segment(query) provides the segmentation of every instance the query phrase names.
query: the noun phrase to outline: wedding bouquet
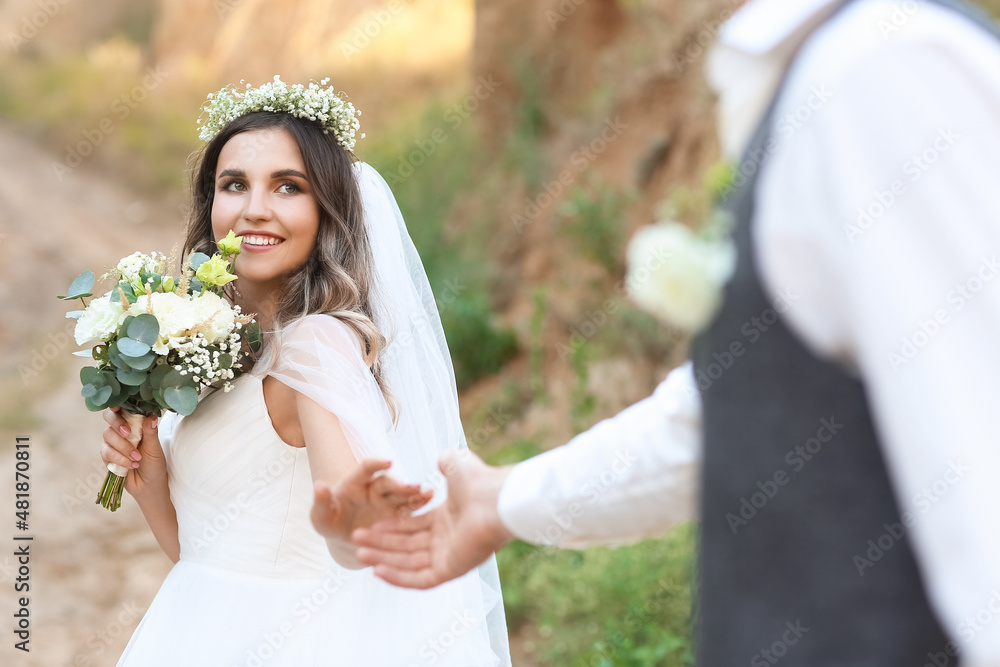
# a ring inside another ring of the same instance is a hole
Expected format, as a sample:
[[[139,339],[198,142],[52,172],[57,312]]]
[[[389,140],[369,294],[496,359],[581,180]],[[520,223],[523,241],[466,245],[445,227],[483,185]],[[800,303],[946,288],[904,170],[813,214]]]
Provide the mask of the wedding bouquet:
[[[73,354],[91,357],[98,363],[81,369],[82,394],[86,407],[93,412],[120,406],[131,429],[130,441],[135,446],[140,442],[142,419],[149,415],[160,416],[165,409],[186,416],[195,410],[201,392],[208,387],[230,391],[230,381],[240,372],[243,336],[252,350],[260,346],[259,327],[236,306],[231,306],[222,296],[223,286],[236,278],[230,271],[243,239],[230,231],[227,237],[217,243],[220,251],[210,258],[203,253],[191,253],[179,278],[168,275],[170,259],[156,251],[148,255],[138,252],[122,259],[104,278],[115,278],[114,288],[87,304],[85,299],[93,296],[94,274],[87,270],[73,281],[64,300],[81,299],[85,309],[67,313],[67,317],[78,319],[74,337],[79,345],[96,342],[92,349]],[[119,507],[127,469],[112,463],[96,502],[113,511]]]

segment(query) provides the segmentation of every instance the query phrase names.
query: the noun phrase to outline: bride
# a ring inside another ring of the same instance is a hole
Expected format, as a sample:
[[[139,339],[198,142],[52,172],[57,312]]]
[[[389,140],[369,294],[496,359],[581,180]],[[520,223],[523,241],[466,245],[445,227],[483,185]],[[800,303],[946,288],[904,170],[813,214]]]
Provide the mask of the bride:
[[[122,435],[129,431],[118,411],[107,410],[102,459],[130,467],[124,488],[135,498],[161,548],[175,563],[121,656],[119,667],[401,666],[450,665],[457,667],[511,665],[497,571],[492,558],[462,579],[432,591],[408,591],[385,584],[355,560],[347,538],[352,529],[426,505],[431,495],[419,483],[435,484],[436,461],[441,450],[465,448],[452,366],[432,293],[391,191],[373,168],[352,158],[357,112],[324,85],[291,86],[275,81],[247,91],[224,90],[210,97],[201,136],[207,142],[195,172],[185,252],[213,252],[215,243],[232,231],[243,239],[230,298],[261,322],[265,344],[251,371],[234,380],[233,391],[208,394],[190,417],[147,418],[137,449]],[[393,477],[371,473],[390,466]]]

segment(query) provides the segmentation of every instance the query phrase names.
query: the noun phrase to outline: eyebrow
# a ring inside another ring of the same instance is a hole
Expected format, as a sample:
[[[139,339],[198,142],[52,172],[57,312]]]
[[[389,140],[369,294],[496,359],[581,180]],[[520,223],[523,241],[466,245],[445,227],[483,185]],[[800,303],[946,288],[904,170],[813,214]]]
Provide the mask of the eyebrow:
[[[290,176],[299,178],[308,182],[307,176],[301,172],[295,169],[285,169],[272,172],[271,177],[273,179],[285,178]],[[246,177],[245,171],[241,169],[227,169],[218,174],[217,179],[218,180],[228,177]]]

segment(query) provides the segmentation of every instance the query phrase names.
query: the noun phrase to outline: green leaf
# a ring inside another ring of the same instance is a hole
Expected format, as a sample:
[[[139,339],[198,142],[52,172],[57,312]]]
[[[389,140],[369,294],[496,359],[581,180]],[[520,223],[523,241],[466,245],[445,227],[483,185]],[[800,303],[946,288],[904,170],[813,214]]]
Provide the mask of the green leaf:
[[[78,298],[86,296],[93,296],[89,293],[93,287],[95,280],[95,276],[93,272],[88,270],[80,274],[70,285],[66,299]]]
[[[162,283],[162,277],[160,274],[153,272],[147,272],[145,269],[141,270],[139,275],[143,285],[147,285],[148,284],[152,292],[156,292]],[[148,282],[151,278],[153,282]]]
[[[119,338],[117,342],[118,350],[121,355],[132,358],[138,358],[143,357],[149,353],[151,349],[151,345],[130,337],[125,338]],[[136,329],[136,324],[139,322],[138,318],[133,322],[132,329]],[[131,359],[126,359],[127,363],[132,367]]]
[[[185,376],[180,375],[180,372],[174,369],[170,369],[162,379],[161,386],[164,389],[171,387],[179,388],[185,385]]]
[[[135,371],[119,367],[116,373],[116,377],[119,382],[125,385],[134,386],[140,386],[145,380],[148,374],[144,371]]]
[[[138,371],[147,371],[155,362],[157,356],[154,352],[150,352],[139,357],[123,357],[123,358],[131,369]]]
[[[157,363],[153,369],[149,372],[149,384],[154,389],[158,389],[163,386],[163,381],[166,375],[173,370],[168,364],[162,363],[164,364]]]
[[[222,369],[227,369],[231,368],[233,361],[233,357],[228,353],[221,353],[218,360],[219,367]]]
[[[91,358],[93,357],[93,350],[83,350],[77,351],[72,353],[73,356]]]
[[[196,294],[200,293],[203,289],[203,283],[198,278],[194,277],[190,280],[188,294]]]
[[[112,388],[109,386],[104,386],[97,390],[96,394],[91,399],[95,405],[101,406],[105,404],[112,395]]]
[[[260,351],[262,344],[261,328],[258,322],[254,321],[249,324],[246,330],[246,336],[249,348],[252,352],[256,353]]]
[[[123,291],[129,304],[134,304],[136,301],[136,295],[131,285],[127,283],[120,283],[112,289],[110,299],[111,302],[119,302]]]
[[[97,393],[98,389],[95,385],[91,384],[85,384],[82,389],[81,394],[84,398],[88,398],[93,397]]]
[[[97,368],[88,366],[80,369],[80,375],[81,383],[85,385],[94,383],[102,376]],[[104,384],[102,380],[100,384]]]
[[[189,262],[189,266],[191,270],[196,272],[202,264],[210,259],[208,255],[200,252],[195,252],[197,253],[193,253]]]
[[[148,402],[153,400],[153,390],[149,383],[143,383],[140,388],[140,395],[143,400]]]
[[[145,313],[135,317],[128,325],[127,331],[128,337],[149,346],[155,345],[159,332],[159,324],[154,315]],[[130,354],[123,349],[121,353]],[[139,356],[137,355],[128,355],[131,356]]]
[[[83,310],[76,310],[74,311],[69,311],[65,314],[67,319],[73,319],[77,320],[81,317],[84,312]]]
[[[170,408],[179,414],[186,416],[191,414],[197,406],[198,398],[198,393],[193,387],[167,387],[163,392],[165,401]]]

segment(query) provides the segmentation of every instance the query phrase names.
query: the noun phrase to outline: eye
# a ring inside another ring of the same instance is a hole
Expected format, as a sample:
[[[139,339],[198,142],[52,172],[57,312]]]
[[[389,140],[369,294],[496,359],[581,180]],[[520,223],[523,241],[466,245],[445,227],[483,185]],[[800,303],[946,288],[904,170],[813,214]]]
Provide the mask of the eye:
[[[245,190],[245,185],[241,182],[237,180],[231,180],[226,182],[222,185],[221,189],[225,191],[235,192],[239,192]]]
[[[284,183],[280,186],[278,191],[283,194],[293,194],[301,192],[301,188],[294,182],[289,181]]]

